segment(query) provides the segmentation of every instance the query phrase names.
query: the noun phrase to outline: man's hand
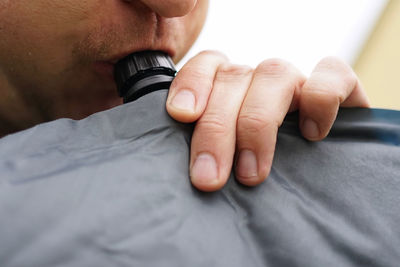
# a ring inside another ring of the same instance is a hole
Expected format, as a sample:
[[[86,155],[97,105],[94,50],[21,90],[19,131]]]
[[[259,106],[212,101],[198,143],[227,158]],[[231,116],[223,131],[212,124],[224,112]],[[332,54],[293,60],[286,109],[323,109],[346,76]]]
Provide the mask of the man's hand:
[[[224,55],[214,51],[204,51],[188,61],[177,75],[171,86],[167,102],[167,110],[174,119],[183,122],[192,122],[197,121],[191,144],[190,174],[193,185],[203,191],[214,191],[222,188],[228,179],[236,151],[237,159],[235,170],[237,179],[243,184],[253,186],[260,184],[269,174],[273,158],[278,130],[288,112],[299,109],[300,115],[299,125],[303,136],[309,140],[316,141],[325,138],[329,132],[336,117],[339,107],[369,107],[368,99],[355,74],[349,66],[335,58],[325,58],[317,65],[308,79],[289,63],[278,59],[265,60],[254,69],[249,67],[231,64]]]

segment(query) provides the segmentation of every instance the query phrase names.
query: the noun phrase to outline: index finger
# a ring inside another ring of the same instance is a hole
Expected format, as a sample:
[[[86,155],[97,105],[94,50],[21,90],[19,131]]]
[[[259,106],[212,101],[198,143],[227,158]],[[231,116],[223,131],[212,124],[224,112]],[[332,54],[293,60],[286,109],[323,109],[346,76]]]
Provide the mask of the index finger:
[[[203,51],[188,61],[178,73],[171,85],[166,105],[166,108],[171,117],[181,122],[193,122],[199,119],[205,110],[217,71],[220,65],[228,61],[227,57],[221,53],[216,51]]]

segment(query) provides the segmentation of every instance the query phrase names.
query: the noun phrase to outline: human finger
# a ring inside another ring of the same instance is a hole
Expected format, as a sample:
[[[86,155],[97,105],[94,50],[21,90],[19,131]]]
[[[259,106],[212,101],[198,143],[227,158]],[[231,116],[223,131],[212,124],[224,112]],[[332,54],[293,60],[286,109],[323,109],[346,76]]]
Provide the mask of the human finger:
[[[228,64],[224,64],[218,68],[215,78],[212,91],[205,112],[197,122],[192,138],[191,148],[190,173],[192,183],[197,188],[203,191],[214,191],[223,187],[227,180],[231,171],[235,149],[237,116],[247,90],[250,84],[252,75],[252,71],[251,67]]]
[[[188,61],[178,73],[171,85],[166,104],[166,108],[171,117],[181,122],[194,122],[201,116],[205,109],[210,95],[217,70],[221,64],[228,62],[227,57],[221,53],[216,51],[203,51]]]
[[[278,129],[281,125],[293,101],[293,97],[298,90],[303,84],[306,78],[296,68],[287,62],[279,59],[271,59],[263,62],[256,68],[251,85],[248,91],[239,114],[237,130],[237,149],[238,153],[235,171],[237,179],[243,184],[250,186],[256,185],[262,182],[269,174],[273,158],[275,148]]]
[[[327,136],[336,118],[338,110],[340,106],[351,107],[369,107],[369,102],[366,94],[353,70],[346,64],[337,58],[331,57],[327,57],[320,61],[301,90],[299,102],[300,122],[299,122],[301,131],[304,137],[313,141],[321,140]]]

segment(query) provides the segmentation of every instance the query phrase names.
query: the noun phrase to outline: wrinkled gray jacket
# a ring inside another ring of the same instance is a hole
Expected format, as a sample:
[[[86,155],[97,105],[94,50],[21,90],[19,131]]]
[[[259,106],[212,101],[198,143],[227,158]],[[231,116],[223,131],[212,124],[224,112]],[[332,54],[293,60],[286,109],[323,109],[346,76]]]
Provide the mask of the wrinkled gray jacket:
[[[296,114],[288,116],[279,132],[275,157],[271,173],[266,182],[255,188],[242,187],[232,177],[222,191],[213,193],[202,193],[191,187],[188,175],[189,148],[192,126],[175,122],[164,111],[166,91],[159,91],[143,97],[135,102],[93,115],[81,121],[62,119],[40,125],[25,131],[0,139],[0,266],[15,267],[81,266],[85,267],[112,266],[256,266],[400,266],[400,111],[361,109],[341,110],[330,135],[322,142],[308,142],[301,137],[298,131]]]

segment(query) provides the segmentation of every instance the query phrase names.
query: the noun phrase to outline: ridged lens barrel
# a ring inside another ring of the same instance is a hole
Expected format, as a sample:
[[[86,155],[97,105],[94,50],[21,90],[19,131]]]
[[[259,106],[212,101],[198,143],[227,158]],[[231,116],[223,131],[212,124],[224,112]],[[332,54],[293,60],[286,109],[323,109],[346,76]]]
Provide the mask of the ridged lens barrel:
[[[135,100],[142,96],[157,90],[169,89],[171,83],[175,76],[176,72],[175,67],[171,59],[167,54],[160,51],[143,51],[134,53],[118,61],[114,70],[114,75],[119,95],[124,98],[124,103],[130,102]]]

